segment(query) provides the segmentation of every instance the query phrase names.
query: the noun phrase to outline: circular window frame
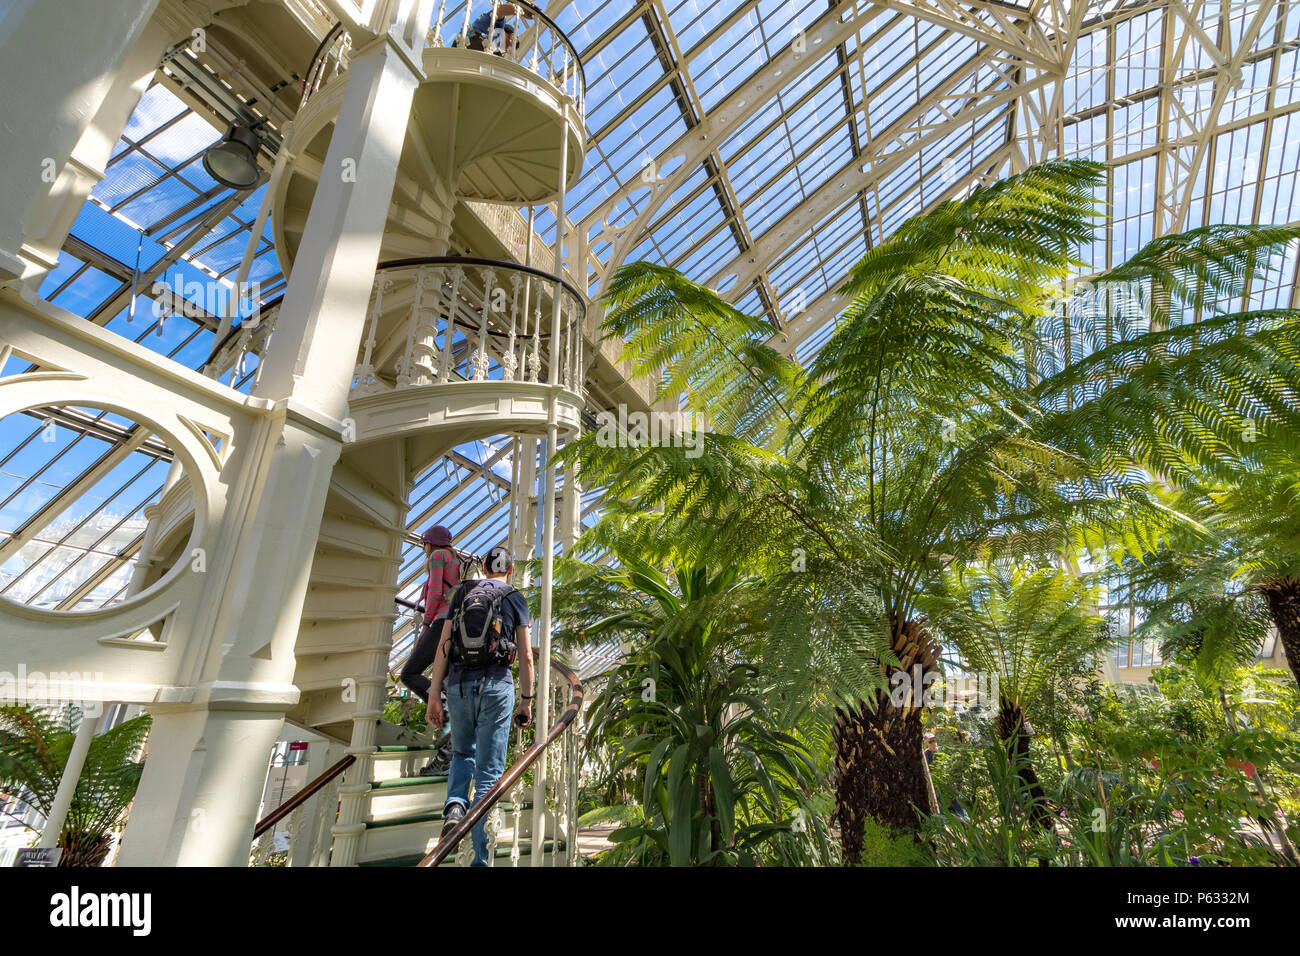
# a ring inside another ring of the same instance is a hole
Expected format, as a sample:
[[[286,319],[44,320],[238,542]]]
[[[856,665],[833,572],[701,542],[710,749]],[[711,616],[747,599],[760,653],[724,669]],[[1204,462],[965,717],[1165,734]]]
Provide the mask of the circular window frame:
[[[5,400],[10,392],[26,391],[18,389],[0,389],[0,421],[42,407],[86,407],[119,415],[151,429],[152,433],[166,442],[193,488],[194,520],[181,558],[154,583],[119,602],[108,606],[80,610],[72,609],[62,610],[37,607],[0,595],[0,614],[9,614],[36,622],[61,623],[80,622],[129,614],[159,600],[167,592],[182,584],[190,564],[183,556],[194,551],[206,537],[211,513],[210,484],[197,448],[191,448],[184,421],[176,416],[174,426],[164,425],[156,417],[89,392],[53,397],[36,405],[24,400],[17,404]],[[36,384],[22,381],[27,375],[10,379],[10,384]],[[55,373],[52,377],[65,378],[63,374]],[[164,490],[158,501],[167,494]]]

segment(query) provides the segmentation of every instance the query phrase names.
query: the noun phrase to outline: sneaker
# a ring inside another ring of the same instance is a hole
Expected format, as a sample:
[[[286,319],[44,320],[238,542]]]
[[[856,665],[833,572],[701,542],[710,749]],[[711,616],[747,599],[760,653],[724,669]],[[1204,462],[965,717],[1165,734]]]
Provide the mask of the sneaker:
[[[438,758],[431,759],[418,773],[418,776],[425,777],[441,775],[446,772],[447,767],[443,766]]]
[[[444,824],[440,833],[440,839],[447,836],[465,816],[465,809],[459,802],[448,805],[444,812]]]

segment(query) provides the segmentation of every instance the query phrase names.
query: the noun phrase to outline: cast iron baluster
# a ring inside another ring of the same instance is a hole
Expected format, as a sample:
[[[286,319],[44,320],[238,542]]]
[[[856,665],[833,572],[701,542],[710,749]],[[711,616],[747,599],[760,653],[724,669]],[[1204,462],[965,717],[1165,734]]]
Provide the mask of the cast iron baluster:
[[[515,353],[517,328],[518,322],[521,276],[519,272],[512,272],[510,280],[513,292],[511,307],[511,318],[508,342],[501,361],[503,372],[503,380],[514,381],[517,367],[517,357]]]
[[[374,287],[374,304],[371,312],[362,362],[357,372],[357,384],[361,386],[373,385],[375,381],[375,370],[372,363],[377,331],[382,311],[384,293],[391,284],[391,279],[385,274],[376,275]]]
[[[415,358],[414,354],[415,336],[420,311],[424,283],[425,267],[420,267],[415,276],[415,290],[408,324],[406,344],[401,366],[396,383],[398,387],[405,387],[412,384]]]
[[[441,37],[446,10],[446,0],[440,0],[435,26],[433,28],[430,40],[430,45],[436,47],[442,47],[443,45]]]
[[[463,267],[457,266],[452,269],[452,287],[450,293],[450,304],[448,308],[444,334],[443,351],[438,381],[443,384],[449,382],[450,364],[453,348],[458,302],[459,289],[463,274]]]
[[[469,36],[469,30],[471,19],[472,4],[471,0],[466,0],[465,11],[461,34],[462,46],[467,45]]]
[[[480,325],[477,352],[472,362],[472,377],[476,382],[486,380],[490,363],[487,346],[488,327],[493,309],[492,305],[495,275],[495,269],[485,268],[480,271],[483,281],[483,299],[480,317]]]
[[[539,293],[535,307],[533,343],[531,360],[530,381],[534,383],[540,382],[539,376],[541,367],[540,334],[542,319],[540,285],[539,286]]]
[[[538,68],[540,47],[542,42],[543,24],[539,19],[536,23],[536,28],[533,40],[533,47],[531,61],[531,69],[535,74],[540,72]]]
[[[571,747],[569,752],[568,787],[569,808],[568,813],[571,835],[566,835],[566,865],[572,866],[576,864],[578,857],[578,818],[577,814],[578,796],[578,789],[580,781],[580,762],[578,754],[579,744],[579,724],[581,719],[580,715],[566,731],[571,738]]]
[[[418,374],[413,377],[412,384],[421,385],[432,384],[434,380],[434,367],[437,348],[437,308],[442,291],[440,278],[443,270],[440,266],[423,272],[420,278],[420,287],[418,294],[421,300],[426,289],[434,290],[432,310],[428,311],[421,309],[416,328],[416,339],[414,348],[415,364]]]

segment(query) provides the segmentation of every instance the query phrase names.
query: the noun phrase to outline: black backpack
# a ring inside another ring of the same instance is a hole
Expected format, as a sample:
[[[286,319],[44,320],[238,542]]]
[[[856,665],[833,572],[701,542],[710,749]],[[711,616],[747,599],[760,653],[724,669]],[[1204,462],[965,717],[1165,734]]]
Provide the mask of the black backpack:
[[[516,589],[509,587],[501,587],[486,581],[476,583],[463,594],[458,608],[451,620],[451,647],[450,660],[466,669],[480,669],[493,665],[511,665],[515,659],[516,647],[513,633],[506,633],[501,606]]]

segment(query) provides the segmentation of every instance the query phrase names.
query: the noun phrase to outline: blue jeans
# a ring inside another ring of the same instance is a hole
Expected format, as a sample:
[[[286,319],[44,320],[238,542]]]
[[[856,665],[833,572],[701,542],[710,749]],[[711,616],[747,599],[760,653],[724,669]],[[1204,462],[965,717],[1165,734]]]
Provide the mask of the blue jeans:
[[[499,779],[505,770],[509,734],[514,707],[514,681],[507,670],[503,678],[470,672],[460,673],[456,667],[445,681],[447,708],[451,726],[452,757],[447,788],[446,806],[457,803],[467,810],[469,806],[470,780],[474,780],[474,802],[480,800]],[[486,817],[476,824],[472,832],[475,866],[487,866],[487,848],[484,828]]]

